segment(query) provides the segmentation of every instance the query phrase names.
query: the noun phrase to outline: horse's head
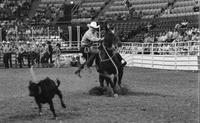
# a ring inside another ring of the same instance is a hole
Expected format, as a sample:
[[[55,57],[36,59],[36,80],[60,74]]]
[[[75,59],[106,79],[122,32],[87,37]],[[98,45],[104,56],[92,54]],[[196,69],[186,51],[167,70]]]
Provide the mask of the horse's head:
[[[105,41],[108,45],[109,43],[109,46],[114,45],[115,47],[119,47],[121,44],[121,42],[117,35],[115,34],[115,30],[114,26],[106,22],[105,22],[101,24],[101,28],[102,32],[101,32],[105,40],[104,43]]]

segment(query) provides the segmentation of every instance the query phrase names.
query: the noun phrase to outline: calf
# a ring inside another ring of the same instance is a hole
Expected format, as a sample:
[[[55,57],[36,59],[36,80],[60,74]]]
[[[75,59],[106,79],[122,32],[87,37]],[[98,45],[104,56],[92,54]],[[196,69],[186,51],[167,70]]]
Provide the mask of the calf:
[[[56,93],[59,97],[61,102],[61,106],[64,108],[66,108],[65,104],[64,103],[62,98],[62,94],[60,90],[58,88],[60,84],[60,82],[61,81],[57,80],[56,79],[57,85],[56,84],[53,80],[47,77],[46,79],[39,81],[39,83],[35,83],[31,81],[30,80],[29,86],[30,96],[34,97],[37,104],[39,108],[39,113],[41,116],[42,112],[42,104],[48,103],[50,107],[51,112],[52,111],[54,118],[56,118],[56,114],[54,108],[53,102],[52,100]]]

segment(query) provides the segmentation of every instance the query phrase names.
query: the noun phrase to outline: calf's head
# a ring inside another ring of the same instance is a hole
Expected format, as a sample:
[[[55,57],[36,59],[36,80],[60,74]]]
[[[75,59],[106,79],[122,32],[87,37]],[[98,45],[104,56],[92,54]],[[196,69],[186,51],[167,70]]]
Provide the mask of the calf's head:
[[[37,96],[38,95],[40,90],[39,89],[38,85],[35,83],[31,81],[29,81],[29,87],[28,85],[29,91],[29,96]]]

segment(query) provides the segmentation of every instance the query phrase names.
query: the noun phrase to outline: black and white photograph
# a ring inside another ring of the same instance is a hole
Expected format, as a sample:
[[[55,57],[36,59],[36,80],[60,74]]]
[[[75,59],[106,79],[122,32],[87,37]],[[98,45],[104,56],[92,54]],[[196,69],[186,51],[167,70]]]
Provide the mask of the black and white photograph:
[[[200,123],[200,0],[0,0],[0,123]]]

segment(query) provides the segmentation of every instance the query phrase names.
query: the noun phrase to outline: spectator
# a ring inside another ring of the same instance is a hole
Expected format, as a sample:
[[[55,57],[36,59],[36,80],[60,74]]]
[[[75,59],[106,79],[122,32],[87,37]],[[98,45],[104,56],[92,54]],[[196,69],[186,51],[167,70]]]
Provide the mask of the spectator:
[[[143,12],[141,11],[139,11],[138,17],[140,20],[143,16]]]
[[[131,6],[131,4],[129,0],[128,0],[124,0],[123,3],[129,10]]]
[[[61,56],[60,44],[58,43],[56,44],[55,53],[55,57],[56,55],[55,62],[55,67],[58,67],[59,69],[60,65],[60,54]]]
[[[199,12],[200,8],[199,3],[198,1],[195,1],[195,4],[193,8],[194,12]]]
[[[95,15],[96,14],[94,9],[93,6],[90,10],[91,17],[93,18]]]

